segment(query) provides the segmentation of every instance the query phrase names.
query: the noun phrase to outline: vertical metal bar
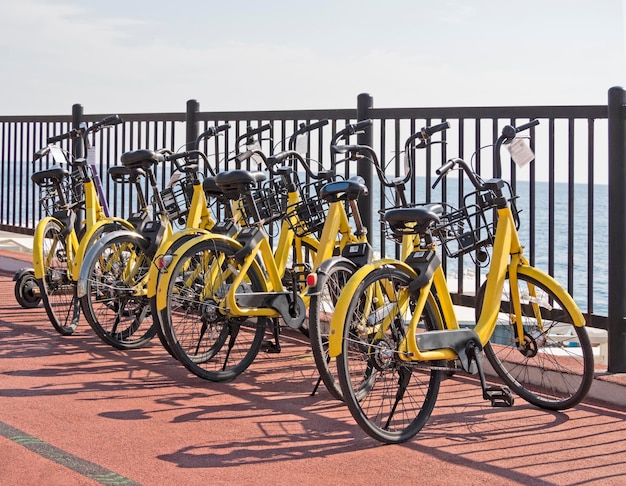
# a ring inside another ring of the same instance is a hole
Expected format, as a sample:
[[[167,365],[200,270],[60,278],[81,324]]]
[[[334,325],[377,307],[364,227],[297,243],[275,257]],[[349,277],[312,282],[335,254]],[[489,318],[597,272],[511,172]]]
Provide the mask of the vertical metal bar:
[[[568,194],[567,221],[567,239],[568,243],[567,258],[567,288],[570,295],[573,295],[574,289],[574,231],[575,197],[575,178],[574,174],[575,158],[575,146],[574,142],[575,136],[575,126],[574,119],[570,117],[568,125]]]
[[[536,257],[536,208],[537,204],[536,171],[536,162],[530,164],[529,173],[529,192],[528,196],[529,200],[529,248],[530,246],[529,259],[531,265],[535,265]],[[533,152],[535,152],[535,145],[534,128],[531,128],[531,140],[530,147]]]
[[[587,189],[587,212],[588,216],[587,231],[588,234],[587,239],[587,311],[589,314],[593,313],[594,303],[594,243],[595,239],[594,230],[595,191],[594,160],[594,119],[588,119],[588,132],[587,136],[588,144],[588,153],[587,178],[588,182]]]
[[[555,197],[555,120],[550,118],[549,125],[548,158],[548,244],[548,273],[554,277],[555,225],[554,219]]]
[[[362,198],[362,221],[366,228],[374,228],[374,200],[371,193]],[[366,93],[360,93],[357,98],[357,121],[365,120],[369,118],[369,111],[373,106],[373,97]],[[373,167],[366,159],[358,163],[357,171],[364,179],[367,187],[374,187]],[[365,132],[358,135],[357,142],[360,145],[373,146],[373,140],[372,129],[370,126]],[[368,236],[368,241],[372,244],[373,232],[369,231]]]
[[[626,198],[623,191],[626,186],[626,123],[624,113],[624,106],[626,102],[626,91],[620,87],[613,87],[608,91],[608,96],[609,176],[609,230],[608,309],[608,371],[618,373],[626,372],[626,258],[624,258],[624,241],[626,241]]]

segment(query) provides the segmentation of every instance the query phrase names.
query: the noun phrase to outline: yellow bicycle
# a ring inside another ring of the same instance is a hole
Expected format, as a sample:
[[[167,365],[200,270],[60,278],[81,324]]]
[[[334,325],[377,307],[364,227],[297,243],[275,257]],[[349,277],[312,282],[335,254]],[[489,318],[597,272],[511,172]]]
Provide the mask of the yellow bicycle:
[[[88,126],[84,124],[63,134],[48,138],[48,146],[38,152],[36,159],[51,153],[57,165],[32,175],[32,180],[41,187],[44,199],[53,200],[49,215],[40,220],[35,230],[33,252],[33,269],[47,314],[54,328],[62,335],[71,335],[79,324],[80,306],[75,290],[79,272],[86,252],[103,234],[122,228],[133,228],[133,223],[107,214],[106,205],[93,164],[89,157],[91,145],[88,136],[102,129],[123,122],[116,114]],[[62,150],[56,143],[68,139],[77,139],[87,154],[88,158],[76,158]],[[67,164],[71,169],[71,173],[62,165]]]
[[[200,236],[182,246],[158,284],[157,307],[165,336],[176,357],[195,375],[211,381],[233,380],[251,364],[262,347],[266,328],[271,330],[275,341],[266,348],[271,352],[279,352],[280,321],[297,330],[305,325],[309,297],[304,279],[311,271],[337,251],[348,252],[352,255],[363,255],[371,251],[361,224],[356,199],[367,190],[360,178],[337,181],[333,170],[315,173],[298,151],[288,150],[267,159],[270,168],[291,162],[305,169],[310,179],[318,181],[319,192],[310,192],[301,184],[292,165],[283,165],[273,170],[282,178],[281,186],[287,189],[287,207],[275,252],[263,227],[263,222],[253,190],[265,177],[263,173],[238,170],[219,173],[215,181],[232,200],[243,201],[249,218],[246,227],[234,238],[212,235]],[[308,249],[309,262],[298,260],[288,279],[283,278],[286,265],[294,243],[298,248],[296,255]],[[353,125],[339,132],[342,137],[355,132]],[[352,230],[346,205],[350,206],[356,229]]]
[[[108,234],[89,250],[80,272],[77,292],[84,313],[90,325],[103,341],[119,349],[130,349],[144,346],[154,337],[158,329],[150,311],[149,291],[153,258],[170,247],[178,245],[183,241],[215,226],[208,200],[219,200],[221,194],[214,186],[212,176],[201,180],[198,159],[215,175],[205,154],[197,149],[174,154],[169,151],[136,150],[122,155],[121,162],[137,179],[147,178],[152,190],[155,209],[148,221],[135,231],[123,230]],[[167,188],[160,192],[154,172],[154,165],[171,162],[177,169]],[[214,136],[228,129],[228,125],[209,127],[198,139]],[[174,232],[171,220],[185,223],[183,231]],[[138,191],[144,200],[141,190],[138,186]],[[156,269],[153,274],[159,275]]]
[[[371,261],[371,254],[356,258],[346,251],[345,255],[338,255],[326,260],[313,272],[308,276],[310,302],[309,321],[309,329],[312,351],[321,380],[334,398],[341,400],[342,394],[336,375],[335,364],[328,355],[328,338],[331,319],[335,311],[335,305],[339,295],[349,279],[360,267]],[[414,150],[423,149],[435,143],[431,141],[431,136],[450,127],[449,123],[445,122],[434,126],[424,127],[405,140],[406,174],[389,179],[374,150],[370,146],[356,145],[331,145],[331,152],[344,155],[351,160],[369,161],[374,167],[382,186],[391,190],[388,198],[391,205],[405,207],[411,206],[406,197],[406,184],[411,180],[414,173]],[[408,235],[402,240],[401,253],[405,257],[413,248],[415,235]]]
[[[515,139],[517,133],[538,124],[534,121],[517,128],[507,125],[494,145],[495,177],[484,182],[463,159],[451,159],[437,171],[441,178],[456,168],[462,169],[476,190],[465,197],[465,205],[458,210],[443,207],[443,213],[419,207],[386,211],[384,219],[398,239],[408,233],[420,235],[421,244],[403,261],[388,259],[372,263],[357,271],[344,288],[336,304],[329,337],[329,354],[337,359],[337,371],[344,399],[357,423],[368,434],[381,442],[396,443],[410,439],[425,425],[435,405],[443,370],[462,370],[479,375],[484,397],[495,406],[511,406],[514,400],[511,390],[534,405],[551,410],[558,410],[574,406],[585,397],[592,383],[594,368],[593,353],[583,317],[571,296],[549,275],[529,265],[518,237],[516,213],[510,187],[501,177],[500,147]],[[486,280],[478,297],[476,326],[460,328],[436,247],[438,239],[451,257],[493,246]],[[492,367],[507,386],[489,386],[482,365],[483,349]],[[432,293],[437,297],[437,307],[426,305]]]

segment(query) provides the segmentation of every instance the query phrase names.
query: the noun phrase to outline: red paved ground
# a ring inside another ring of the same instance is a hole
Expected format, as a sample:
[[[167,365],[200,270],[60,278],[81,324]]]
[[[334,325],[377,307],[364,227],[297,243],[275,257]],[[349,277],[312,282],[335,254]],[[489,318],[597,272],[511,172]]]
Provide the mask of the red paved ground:
[[[12,277],[0,276],[0,485],[93,485],[99,482],[89,478],[89,463],[117,476],[100,476],[101,484],[186,485],[398,484],[424,481],[430,485],[496,484],[555,485],[589,484],[626,485],[626,408],[588,401],[567,412],[546,412],[517,399],[513,409],[492,408],[481,397],[480,388],[472,377],[458,377],[445,381],[432,419],[415,439],[404,445],[382,446],[359,431],[346,408],[330,398],[324,390],[310,397],[317,374],[305,340],[297,333],[285,332],[281,355],[261,355],[248,371],[231,384],[207,383],[186,372],[155,342],[147,348],[130,352],[117,351],[100,342],[84,321],[73,337],[58,336],[47,320],[43,308],[24,310],[14,301]]]

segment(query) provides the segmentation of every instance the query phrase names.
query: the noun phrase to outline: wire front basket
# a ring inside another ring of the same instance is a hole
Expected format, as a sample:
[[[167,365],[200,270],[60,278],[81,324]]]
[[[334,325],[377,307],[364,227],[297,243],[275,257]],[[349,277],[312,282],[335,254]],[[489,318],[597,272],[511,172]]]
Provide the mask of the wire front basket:
[[[49,178],[38,183],[39,191],[39,201],[42,212],[45,216],[53,216],[57,211],[66,210],[70,207],[79,207],[84,204],[85,200],[83,180],[82,173],[78,170],[74,170],[70,177],[65,177],[58,186]]]
[[[191,202],[193,188],[190,182],[178,172],[175,172],[169,182],[167,187],[160,193],[164,204],[168,219],[181,225],[185,225]]]
[[[465,195],[463,207],[457,209],[444,203],[444,212],[440,217],[440,223],[435,226],[433,233],[440,241],[448,257],[454,258],[493,245],[495,231],[497,224],[496,197],[492,191],[476,191]],[[505,183],[505,195],[509,202],[516,226],[519,228],[519,213],[517,209],[510,185]]]
[[[259,216],[255,216],[254,211],[247,204],[245,198],[240,198],[237,204],[237,210],[246,222],[250,222],[268,224],[283,218],[285,216],[287,205],[287,195],[286,190],[279,177],[264,182],[261,186],[252,191],[252,196],[258,215]]]
[[[299,185],[300,195],[300,201],[290,206],[287,210],[287,219],[291,228],[298,237],[302,237],[320,231],[324,226],[328,209],[329,203],[319,196],[319,184],[314,183]]]

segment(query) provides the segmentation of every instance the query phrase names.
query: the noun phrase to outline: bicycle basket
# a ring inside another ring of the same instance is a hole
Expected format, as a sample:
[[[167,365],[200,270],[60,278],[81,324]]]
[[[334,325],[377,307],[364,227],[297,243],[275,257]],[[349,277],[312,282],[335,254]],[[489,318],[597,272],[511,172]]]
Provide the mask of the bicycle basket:
[[[168,219],[173,222],[183,225],[185,225],[191,202],[193,188],[187,179],[179,172],[175,172],[168,183],[168,187],[163,190],[160,194],[164,204]]]
[[[299,184],[300,197],[300,201],[290,206],[287,210],[287,218],[290,226],[294,232],[299,238],[321,230],[324,226],[328,209],[329,203],[325,200],[319,197],[320,184],[311,183],[309,184]]]
[[[83,179],[80,171],[75,170],[70,177],[65,177],[57,187],[53,181],[49,179],[38,182],[39,192],[39,203],[43,214],[47,216],[52,216],[55,212],[68,209],[68,207],[74,206],[78,207],[84,204],[84,192]]]
[[[266,224],[273,222],[284,217],[286,211],[287,201],[287,195],[279,177],[265,182],[258,188],[252,191],[252,195],[258,214],[258,221],[251,209],[247,207],[245,200],[243,198],[238,201],[238,210],[243,216],[246,221],[262,222]]]
[[[464,206],[458,209],[444,203],[444,214],[440,216],[440,223],[435,227],[433,234],[437,236],[449,257],[454,258],[493,244],[497,220],[496,202],[494,193],[490,191],[475,191],[464,196]],[[509,194],[507,198],[509,202],[516,226],[519,228],[519,214],[515,202],[516,197],[512,195],[510,185],[505,184]]]

